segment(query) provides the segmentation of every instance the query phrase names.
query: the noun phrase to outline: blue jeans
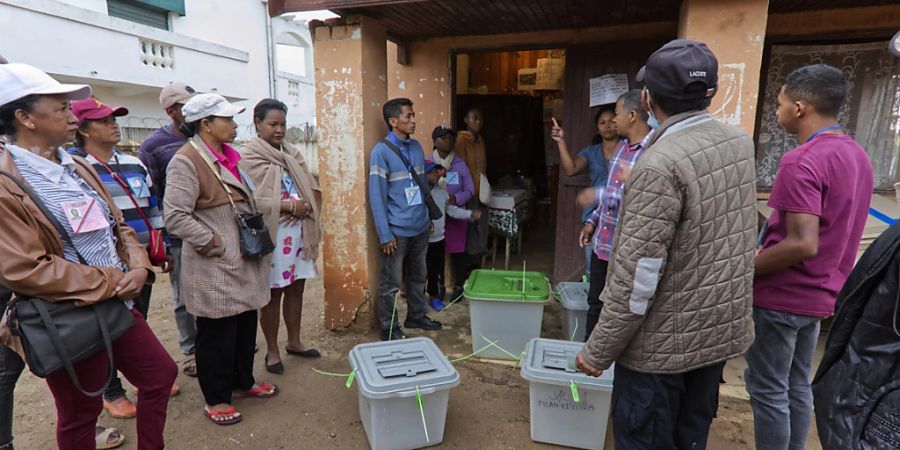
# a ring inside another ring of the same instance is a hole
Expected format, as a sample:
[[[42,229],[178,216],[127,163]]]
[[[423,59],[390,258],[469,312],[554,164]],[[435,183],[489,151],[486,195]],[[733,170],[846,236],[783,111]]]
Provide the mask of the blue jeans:
[[[6,346],[0,345],[0,448],[12,443],[13,439],[13,411],[14,401],[13,394],[18,379],[24,369],[25,365],[20,356]]]
[[[176,323],[179,333],[179,344],[182,354],[187,355],[193,355],[195,351],[195,343],[197,334],[196,319],[187,311],[183,300],[180,295],[179,290],[181,274],[181,254],[182,248],[173,246],[169,249],[173,259],[173,269],[170,273],[170,280],[172,288],[173,307],[175,315]]]
[[[804,450],[811,423],[813,410],[813,399],[810,383],[812,371],[812,364],[819,332],[821,318],[787,313],[754,306],[753,311],[756,339],[745,355],[748,366],[744,375],[746,387],[750,397],[754,418],[755,441],[757,450]]]

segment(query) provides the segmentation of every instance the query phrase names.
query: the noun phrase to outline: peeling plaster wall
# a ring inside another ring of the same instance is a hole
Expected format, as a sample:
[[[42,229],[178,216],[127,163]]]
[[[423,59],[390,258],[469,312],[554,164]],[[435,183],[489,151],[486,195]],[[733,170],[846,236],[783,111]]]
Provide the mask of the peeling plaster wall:
[[[727,2],[716,0],[685,0],[682,5],[681,19],[679,23],[679,37],[704,41],[716,55],[719,61],[719,87],[710,107],[713,116],[727,123],[740,127],[750,135],[754,133],[762,57],[768,16],[768,0],[734,0]]]
[[[417,124],[416,133],[413,137],[420,141],[424,150],[429,154],[432,148],[431,131],[439,124],[451,125],[451,111],[452,93],[450,81],[450,47],[442,40],[431,40],[408,44],[411,65],[401,65],[397,63],[397,45],[392,42],[387,43],[388,81],[388,98],[405,97],[413,100]]]
[[[374,227],[367,205],[368,156],[371,148],[385,133],[383,122],[373,123],[372,118],[379,118],[386,91],[386,77],[385,32],[379,23],[363,18],[360,24],[316,28],[315,33],[315,57],[320,184],[323,188],[323,203],[325,311],[325,326],[334,329],[349,326],[356,318],[364,326],[371,323],[373,309],[369,307],[374,296],[378,275],[377,251],[370,251],[378,242],[374,235]]]

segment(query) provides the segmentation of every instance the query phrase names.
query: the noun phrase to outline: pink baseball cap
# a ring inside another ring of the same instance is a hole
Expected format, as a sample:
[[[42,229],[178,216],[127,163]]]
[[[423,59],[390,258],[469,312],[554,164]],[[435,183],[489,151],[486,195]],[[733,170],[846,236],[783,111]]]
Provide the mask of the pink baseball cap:
[[[71,103],[71,108],[72,112],[76,117],[80,125],[85,120],[99,120],[104,119],[110,116],[119,117],[127,115],[129,111],[123,107],[112,108],[104,104],[95,98],[87,98],[87,99],[75,101]]]

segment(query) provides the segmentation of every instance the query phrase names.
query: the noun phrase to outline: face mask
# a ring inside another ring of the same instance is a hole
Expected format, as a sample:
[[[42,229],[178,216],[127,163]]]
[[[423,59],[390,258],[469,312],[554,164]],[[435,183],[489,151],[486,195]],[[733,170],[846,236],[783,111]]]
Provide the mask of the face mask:
[[[660,124],[655,116],[652,111],[651,109],[650,111],[648,111],[649,116],[648,121],[648,125],[651,129],[655,130],[659,128]]]
[[[648,112],[649,117],[648,118],[648,126],[653,130],[657,130],[660,126],[660,125],[652,110],[652,108],[649,108],[647,112]],[[648,95],[648,107],[649,105],[649,93]]]

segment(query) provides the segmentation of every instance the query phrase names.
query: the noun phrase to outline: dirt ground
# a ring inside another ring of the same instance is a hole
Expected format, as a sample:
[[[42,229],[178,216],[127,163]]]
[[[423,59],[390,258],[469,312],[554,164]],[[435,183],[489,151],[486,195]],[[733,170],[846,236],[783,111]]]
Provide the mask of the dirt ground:
[[[166,428],[167,446],[173,449],[284,449],[317,448],[357,449],[367,447],[367,440],[359,418],[357,388],[345,389],[343,380],[318,374],[311,369],[342,373],[350,372],[347,355],[355,344],[377,340],[375,332],[367,335],[346,331],[333,332],[323,328],[323,283],[318,279],[310,282],[306,292],[302,338],[323,353],[323,359],[312,361],[284,355],[286,371],[283,375],[271,375],[264,370],[262,352],[256,358],[256,377],[280,385],[282,395],[270,400],[238,399],[235,404],[245,417],[242,423],[228,427],[215,426],[202,415],[203,400],[196,380],[180,374],[177,380],[181,387],[181,395],[171,400]],[[519,369],[507,365],[471,359],[455,364],[461,376],[461,385],[451,390],[443,448],[524,449],[553,447],[530,441],[529,384],[520,376]],[[54,449],[55,411],[51,396],[43,381],[25,372],[16,388],[15,441],[17,449]],[[713,423],[708,449],[753,449],[753,427],[751,411],[742,382],[743,360],[734,360],[726,368],[726,384],[721,388],[719,414]],[[428,336],[452,359],[471,353],[467,304],[459,303],[441,313],[431,313],[432,317],[443,322],[446,328],[439,332],[407,332],[409,336]],[[167,276],[161,275],[154,288],[149,324],[176,361],[182,358],[177,346],[177,332],[171,306],[171,291]],[[562,338],[559,302],[551,301],[546,305],[542,337]],[[136,447],[135,420],[115,420],[104,412],[99,419],[100,424],[119,428],[127,437],[125,449]],[[808,449],[821,449],[814,431],[810,435]],[[613,449],[610,424],[606,448]],[[261,332],[258,337],[260,348],[265,348]],[[529,268],[540,270],[539,264],[529,263]],[[522,266],[520,256],[510,262]],[[129,396],[134,399],[133,389],[129,388]]]

